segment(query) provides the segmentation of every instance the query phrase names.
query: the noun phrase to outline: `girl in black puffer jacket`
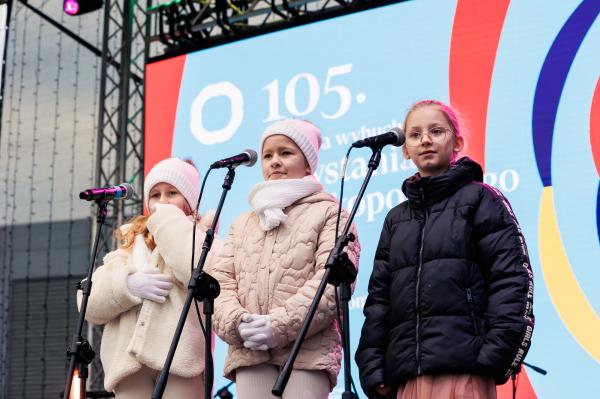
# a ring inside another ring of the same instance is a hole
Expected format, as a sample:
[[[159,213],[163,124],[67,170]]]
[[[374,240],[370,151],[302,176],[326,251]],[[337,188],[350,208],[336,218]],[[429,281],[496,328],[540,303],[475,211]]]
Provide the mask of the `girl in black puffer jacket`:
[[[406,158],[414,162],[419,172],[404,182],[403,190],[409,200],[391,210],[385,220],[377,250],[364,311],[366,317],[356,357],[363,389],[372,398],[420,399],[496,398],[495,384],[504,383],[514,370],[519,367],[530,346],[534,322],[532,310],[533,288],[532,272],[522,231],[507,200],[498,190],[482,183],[482,168],[468,157],[455,160],[464,143],[455,114],[449,107],[438,101],[426,100],[413,105],[405,120],[406,143],[403,150]]]

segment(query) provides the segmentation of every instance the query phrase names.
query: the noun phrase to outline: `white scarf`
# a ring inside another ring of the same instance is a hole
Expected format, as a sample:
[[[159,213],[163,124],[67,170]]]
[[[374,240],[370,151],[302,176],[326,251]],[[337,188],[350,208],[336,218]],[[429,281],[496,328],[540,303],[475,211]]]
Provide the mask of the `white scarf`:
[[[300,199],[316,192],[322,192],[323,187],[312,174],[299,179],[287,179],[266,181],[256,184],[250,193],[248,198],[250,205],[259,218],[260,226],[264,231],[268,231],[279,226],[283,222],[287,219],[287,215],[284,214],[283,209]]]
[[[145,242],[144,234],[136,234],[132,253],[133,259],[133,263],[137,271],[150,269],[149,260],[152,252],[147,246]]]

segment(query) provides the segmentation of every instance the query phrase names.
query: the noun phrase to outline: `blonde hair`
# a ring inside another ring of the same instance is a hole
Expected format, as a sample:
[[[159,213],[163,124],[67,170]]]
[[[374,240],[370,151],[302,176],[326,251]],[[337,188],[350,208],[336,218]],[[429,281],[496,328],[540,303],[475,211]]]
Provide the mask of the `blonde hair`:
[[[460,137],[463,139],[464,145],[462,150],[453,154],[453,161],[457,158],[460,153],[466,152],[468,133],[465,127],[464,119],[459,111],[454,107],[452,107],[441,101],[432,99],[428,99],[426,100],[422,100],[412,104],[406,114],[403,125],[403,128],[406,133],[406,122],[411,113],[416,110],[424,107],[431,106],[437,107],[444,115],[452,130],[454,135],[456,138]]]
[[[145,242],[148,248],[152,250],[157,246],[154,240],[152,235],[147,228],[147,224],[148,216],[143,215],[139,215],[131,219],[129,222],[131,224],[131,228],[124,234],[122,233],[120,229],[115,230],[115,236],[121,243],[120,249],[126,250],[132,248],[134,244],[136,235],[140,234],[144,235]]]

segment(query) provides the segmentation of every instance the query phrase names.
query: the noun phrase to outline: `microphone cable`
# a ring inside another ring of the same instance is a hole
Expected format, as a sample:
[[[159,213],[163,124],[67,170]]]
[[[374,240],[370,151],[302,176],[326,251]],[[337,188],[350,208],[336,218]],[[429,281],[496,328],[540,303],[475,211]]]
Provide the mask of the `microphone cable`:
[[[336,316],[337,322],[340,327],[340,331],[342,339],[342,344],[344,344],[345,337],[343,329],[343,326],[340,314],[341,312],[339,300],[339,296],[338,287],[334,286],[335,291],[336,311],[337,309]],[[353,397],[357,399],[359,398],[357,389],[355,385],[352,373],[349,374],[350,380]]]
[[[191,275],[193,275],[195,263],[194,260],[195,256],[195,252],[196,230],[198,218],[198,213],[201,200],[207,179],[209,175],[212,170],[210,167],[204,177],[201,187],[198,199],[193,215],[194,221],[193,219],[192,244],[191,263],[190,267]],[[197,299],[194,296],[194,304],[201,329],[203,333],[206,341],[207,334],[212,333],[209,331],[207,332],[203,322],[199,308]],[[214,361],[212,355],[212,350],[210,350],[210,357],[211,365]],[[206,364],[205,367],[209,367]]]
[[[350,146],[342,162],[342,174],[340,182],[340,194],[337,214],[335,236],[335,244],[337,244],[339,232],[339,228],[342,210],[342,205],[344,190],[345,178],[347,165],[350,153],[354,147]],[[342,310],[341,310],[338,287],[334,285],[336,308],[336,317],[340,330],[342,345],[343,348],[349,348],[350,344],[345,342],[345,335],[342,322],[341,315]],[[349,374],[353,396],[358,399],[358,392],[356,388],[352,374]],[[348,364],[346,367],[350,367]]]
[[[335,241],[337,243],[339,231],[339,227],[341,214],[342,210],[342,204],[344,189],[345,177],[347,164],[349,157],[351,151],[352,151],[353,147],[351,146],[348,150],[342,162],[342,171],[340,191],[340,196],[339,200],[337,218],[336,222]]]

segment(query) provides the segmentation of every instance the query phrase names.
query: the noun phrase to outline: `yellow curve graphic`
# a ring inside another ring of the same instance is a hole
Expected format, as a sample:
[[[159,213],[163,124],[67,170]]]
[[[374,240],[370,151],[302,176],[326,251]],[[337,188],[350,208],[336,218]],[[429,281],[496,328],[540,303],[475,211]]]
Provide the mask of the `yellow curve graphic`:
[[[571,268],[561,239],[556,218],[552,186],[543,188],[539,217],[539,244],[543,276],[552,302],[564,324],[575,339],[596,361],[600,362],[600,319],[584,294]]]

